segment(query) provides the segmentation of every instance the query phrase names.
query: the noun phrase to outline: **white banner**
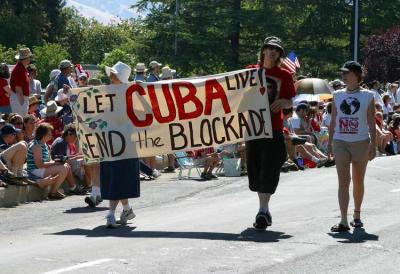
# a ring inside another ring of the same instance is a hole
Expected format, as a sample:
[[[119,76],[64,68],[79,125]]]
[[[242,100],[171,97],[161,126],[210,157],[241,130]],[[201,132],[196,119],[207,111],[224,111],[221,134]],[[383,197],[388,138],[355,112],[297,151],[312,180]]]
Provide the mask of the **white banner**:
[[[222,74],[190,79],[181,79],[148,83],[134,83],[73,89],[70,98],[71,103],[78,128],[78,138],[87,162],[98,161],[109,161],[166,154],[176,151],[185,151],[255,139],[272,137],[269,105],[264,70],[260,69],[247,69]]]

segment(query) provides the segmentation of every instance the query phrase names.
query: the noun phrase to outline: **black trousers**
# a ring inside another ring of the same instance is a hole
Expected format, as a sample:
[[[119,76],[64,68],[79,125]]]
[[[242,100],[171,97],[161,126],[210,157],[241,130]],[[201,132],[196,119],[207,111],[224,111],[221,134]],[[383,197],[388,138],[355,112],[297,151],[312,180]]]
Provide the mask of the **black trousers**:
[[[287,153],[283,135],[281,131],[273,131],[273,139],[262,139],[247,141],[246,145],[247,167],[249,183],[249,187],[251,191],[274,194],[278,185],[280,176],[280,170],[287,158]]]

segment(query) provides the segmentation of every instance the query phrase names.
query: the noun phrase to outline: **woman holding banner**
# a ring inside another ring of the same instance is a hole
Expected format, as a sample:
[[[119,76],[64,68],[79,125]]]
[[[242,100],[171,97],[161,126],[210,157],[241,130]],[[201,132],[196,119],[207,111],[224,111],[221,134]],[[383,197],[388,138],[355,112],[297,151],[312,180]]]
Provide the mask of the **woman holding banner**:
[[[265,71],[269,104],[273,134],[273,139],[262,139],[246,141],[248,177],[250,190],[258,193],[260,207],[255,219],[253,226],[259,230],[265,230],[268,226],[272,225],[272,217],[269,208],[269,203],[271,195],[275,193],[279,180],[280,174],[280,170],[286,159],[287,155],[283,134],[283,126],[282,109],[288,108],[292,106],[292,98],[296,95],[294,86],[292,76],[287,70],[280,68],[281,59],[285,53],[280,39],[276,37],[267,37],[264,42],[260,50],[259,59],[259,68]]]
[[[110,200],[109,205],[109,212],[105,219],[107,219],[106,226],[108,228],[113,228],[117,226],[117,223],[115,217],[115,211],[118,204],[121,200],[123,207],[120,217],[119,224],[126,224],[128,220],[133,219],[135,216],[127,198],[138,198],[140,194],[139,163],[139,159],[135,158],[128,159],[113,161],[105,161],[100,163],[100,173],[101,195],[102,199]],[[112,85],[128,83],[131,72],[131,68],[123,62],[118,62],[112,67],[106,67],[105,69]]]

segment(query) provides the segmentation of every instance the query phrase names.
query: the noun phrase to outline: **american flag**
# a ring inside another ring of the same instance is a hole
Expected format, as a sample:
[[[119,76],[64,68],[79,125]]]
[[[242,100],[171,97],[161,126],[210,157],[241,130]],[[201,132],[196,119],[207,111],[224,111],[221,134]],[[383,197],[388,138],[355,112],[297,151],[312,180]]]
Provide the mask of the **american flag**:
[[[297,68],[300,68],[300,64],[298,59],[294,51],[291,51],[287,56],[282,62],[283,69],[284,68],[286,68],[289,72],[294,73],[295,73]]]

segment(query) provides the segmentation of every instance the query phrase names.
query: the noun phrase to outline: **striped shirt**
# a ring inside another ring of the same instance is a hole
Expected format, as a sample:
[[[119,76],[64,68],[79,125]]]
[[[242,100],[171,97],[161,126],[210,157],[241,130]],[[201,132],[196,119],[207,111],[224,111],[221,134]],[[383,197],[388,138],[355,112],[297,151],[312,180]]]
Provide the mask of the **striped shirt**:
[[[30,171],[31,171],[38,168],[35,163],[33,154],[32,150],[35,145],[39,145],[41,146],[42,160],[44,162],[48,162],[50,161],[48,145],[46,144],[42,144],[37,140],[35,139],[34,141],[30,143],[28,150],[27,157],[27,170]]]

